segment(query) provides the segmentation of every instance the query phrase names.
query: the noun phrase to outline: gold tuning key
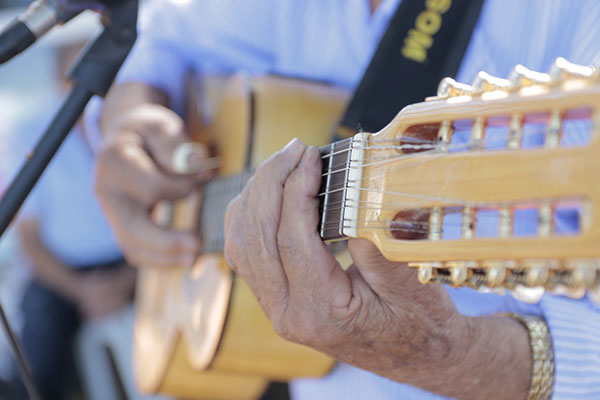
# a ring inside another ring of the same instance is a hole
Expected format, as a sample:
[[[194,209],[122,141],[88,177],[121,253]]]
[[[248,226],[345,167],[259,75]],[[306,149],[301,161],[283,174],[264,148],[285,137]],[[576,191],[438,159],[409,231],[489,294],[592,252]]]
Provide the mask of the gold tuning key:
[[[511,85],[510,81],[506,79],[495,77],[483,71],[480,71],[472,83],[472,87],[475,93],[490,92],[498,90],[503,90],[505,91],[510,89]]]
[[[506,266],[504,262],[488,262],[485,269],[486,273],[486,285],[490,287],[497,287],[503,284],[506,277]]]
[[[473,87],[462,83],[460,83],[451,78],[445,77],[447,78],[442,79],[438,87],[437,94],[438,97],[443,98],[459,96],[465,95],[469,95],[473,94]]]
[[[525,275],[525,282],[527,287],[543,286],[546,282],[548,280],[549,272],[548,266],[543,262],[539,262],[537,263],[533,263],[527,271]]]
[[[433,276],[433,266],[429,263],[419,263],[418,266],[418,279],[421,284],[426,284],[430,282]]]
[[[522,65],[517,65],[512,71],[509,76],[509,80],[512,88],[518,89],[518,88],[537,85],[547,85],[551,83],[551,78],[549,74],[533,71],[527,68]]]
[[[565,263],[571,273],[570,286],[573,288],[592,288],[596,280],[597,264],[595,260],[590,260],[585,259],[581,260],[570,260]]]
[[[550,75],[553,80],[558,83],[568,79],[589,79],[593,78],[596,71],[594,67],[580,65],[572,63],[564,58],[560,57],[555,60],[555,61],[550,71]]]

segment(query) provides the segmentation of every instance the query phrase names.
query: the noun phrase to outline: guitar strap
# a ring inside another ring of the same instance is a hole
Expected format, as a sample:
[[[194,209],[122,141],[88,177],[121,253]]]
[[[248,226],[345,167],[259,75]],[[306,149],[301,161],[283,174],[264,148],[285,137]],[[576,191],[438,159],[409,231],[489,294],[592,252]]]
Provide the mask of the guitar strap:
[[[420,101],[436,93],[438,84],[442,78],[455,76],[465,53],[482,6],[483,0],[402,0],[379,44],[361,81],[354,93],[343,116],[336,132],[341,138],[348,137],[359,131],[376,132],[383,128],[404,106]]]

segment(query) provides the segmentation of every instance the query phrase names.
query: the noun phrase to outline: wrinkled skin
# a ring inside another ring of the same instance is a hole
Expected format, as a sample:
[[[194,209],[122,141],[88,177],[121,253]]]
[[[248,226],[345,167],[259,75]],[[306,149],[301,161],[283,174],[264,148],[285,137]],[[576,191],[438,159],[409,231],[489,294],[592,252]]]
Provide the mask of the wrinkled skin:
[[[469,318],[458,313],[444,287],[437,285],[419,285],[415,271],[404,264],[388,262],[370,242],[351,238],[349,247],[354,263],[347,271],[343,270],[318,235],[318,194],[321,176],[321,163],[318,149],[295,140],[260,166],[246,188],[228,207],[226,218],[226,255],[233,269],[247,281],[277,333],[286,339],[310,346],[343,361],[399,381],[408,383],[445,395],[463,398],[485,398],[485,389],[480,388],[481,379],[501,379],[505,373],[513,386],[499,395],[500,387],[491,387],[495,398],[525,398],[531,369],[526,331],[513,321],[504,317]],[[499,331],[509,339],[499,344],[498,355],[485,355],[494,350],[488,340],[496,342],[493,332]],[[507,367],[500,372],[483,370],[478,364],[484,355],[490,362],[497,360],[496,368]],[[507,348],[523,353],[522,358],[505,354]]]

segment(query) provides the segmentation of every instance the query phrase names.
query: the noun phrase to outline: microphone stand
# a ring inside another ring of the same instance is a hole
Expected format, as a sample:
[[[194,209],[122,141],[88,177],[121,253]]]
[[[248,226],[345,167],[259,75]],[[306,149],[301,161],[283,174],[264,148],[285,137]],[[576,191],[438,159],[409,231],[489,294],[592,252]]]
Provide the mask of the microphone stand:
[[[137,37],[137,28],[138,0],[104,0],[105,12],[103,18],[104,30],[84,52],[73,68],[68,72],[68,77],[72,82],[72,88],[60,110],[23,165],[0,201],[0,239],[3,235],[21,206],[64,140],[79,118],[88,102],[93,95],[105,96],[132,47]],[[13,353],[30,398],[36,400],[41,398],[32,378],[30,369],[14,333],[7,321],[3,308],[0,303],[0,322],[9,338]]]

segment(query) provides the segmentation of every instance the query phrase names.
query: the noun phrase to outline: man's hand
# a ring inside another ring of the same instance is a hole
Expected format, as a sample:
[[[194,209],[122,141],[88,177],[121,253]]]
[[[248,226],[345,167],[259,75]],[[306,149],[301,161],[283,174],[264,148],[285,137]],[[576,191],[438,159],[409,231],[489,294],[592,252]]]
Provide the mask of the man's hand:
[[[416,272],[404,264],[388,262],[371,243],[353,238],[349,244],[354,263],[347,272],[342,269],[318,235],[318,193],[321,177],[321,163],[318,148],[307,148],[297,139],[263,164],[240,196],[229,206],[226,218],[226,254],[231,265],[248,283],[277,332],[286,339],[305,344],[329,354],[337,359],[400,381],[448,396],[463,398],[525,398],[531,374],[531,365],[527,332],[516,322],[502,317],[468,318],[458,313],[444,287],[437,285],[425,286],[418,284]],[[483,368],[490,363],[494,368]],[[495,386],[490,381],[501,382]]]
[[[195,174],[183,175],[174,170],[173,155],[177,147],[187,142],[183,122],[178,115],[162,105],[149,103],[144,103],[129,109],[115,121],[105,125],[103,134],[105,144],[97,162],[96,192],[123,252],[132,265],[161,267],[177,265],[192,265],[197,255],[199,246],[198,239],[194,234],[161,228],[151,220],[151,210],[160,200],[172,200],[181,198],[190,192],[192,188],[207,177],[206,170]],[[188,155],[187,162],[192,170],[201,170],[207,152],[199,151]]]

